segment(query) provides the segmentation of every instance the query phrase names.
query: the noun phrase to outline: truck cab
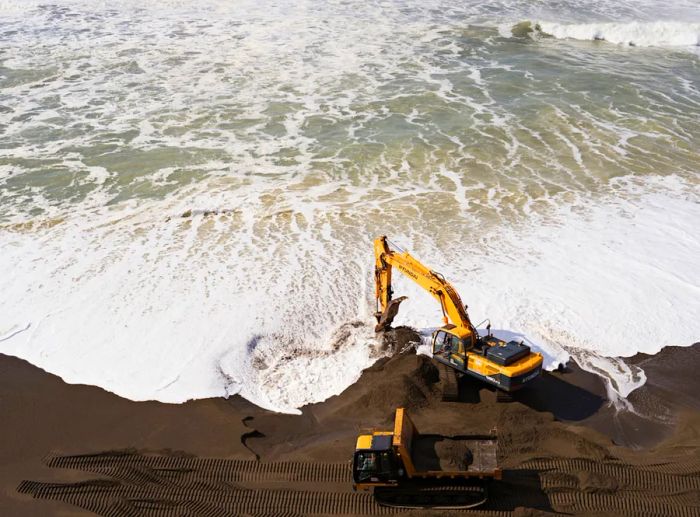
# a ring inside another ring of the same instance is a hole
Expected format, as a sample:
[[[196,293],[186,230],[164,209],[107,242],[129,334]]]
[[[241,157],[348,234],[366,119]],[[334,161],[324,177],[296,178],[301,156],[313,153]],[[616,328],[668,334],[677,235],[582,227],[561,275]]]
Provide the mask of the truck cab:
[[[396,456],[393,447],[393,433],[379,433],[360,435],[357,440],[355,453],[353,459],[353,481],[355,488],[366,490],[372,486],[396,486],[405,472],[400,467],[400,462]]]

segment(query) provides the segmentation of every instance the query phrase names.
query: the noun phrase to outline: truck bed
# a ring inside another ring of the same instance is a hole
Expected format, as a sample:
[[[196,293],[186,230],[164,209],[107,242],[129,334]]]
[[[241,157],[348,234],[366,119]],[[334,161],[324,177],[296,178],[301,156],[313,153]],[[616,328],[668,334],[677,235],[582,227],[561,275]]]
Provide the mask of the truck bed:
[[[422,472],[467,472],[475,475],[484,474],[488,475],[497,470],[497,441],[493,439],[473,437],[445,437],[437,435],[416,435],[411,448],[411,458],[417,471]]]

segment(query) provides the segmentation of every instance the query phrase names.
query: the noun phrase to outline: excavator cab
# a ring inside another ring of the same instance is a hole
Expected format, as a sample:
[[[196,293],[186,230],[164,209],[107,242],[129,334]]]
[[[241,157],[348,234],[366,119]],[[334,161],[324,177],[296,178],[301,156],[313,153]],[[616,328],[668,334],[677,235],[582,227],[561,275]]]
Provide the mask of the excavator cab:
[[[432,351],[433,355],[442,356],[446,358],[450,358],[454,355],[463,358],[467,351],[472,350],[473,346],[471,335],[462,336],[456,331],[457,327],[453,325],[448,325],[434,331],[432,338]]]

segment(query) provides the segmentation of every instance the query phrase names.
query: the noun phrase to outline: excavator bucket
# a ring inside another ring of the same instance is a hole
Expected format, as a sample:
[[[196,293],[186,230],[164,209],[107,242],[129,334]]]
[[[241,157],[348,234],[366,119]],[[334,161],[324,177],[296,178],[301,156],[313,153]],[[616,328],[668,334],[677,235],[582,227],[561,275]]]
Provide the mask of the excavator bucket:
[[[405,296],[401,296],[401,297],[391,300],[388,304],[384,312],[377,312],[375,315],[378,322],[375,328],[375,332],[379,332],[387,330],[391,325],[398,312],[401,302],[408,298]]]

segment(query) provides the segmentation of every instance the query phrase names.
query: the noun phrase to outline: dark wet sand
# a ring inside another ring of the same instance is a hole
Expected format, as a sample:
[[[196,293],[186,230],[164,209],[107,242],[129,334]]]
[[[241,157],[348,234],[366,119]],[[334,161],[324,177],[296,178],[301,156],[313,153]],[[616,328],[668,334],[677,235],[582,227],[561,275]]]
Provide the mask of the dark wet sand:
[[[608,404],[603,380],[572,365],[567,371],[547,375],[509,404],[496,403],[494,392],[468,379],[462,379],[459,402],[442,402],[438,371],[428,358],[407,354],[380,361],[342,394],[304,409],[302,416],[278,415],[260,409],[240,398],[199,400],[180,405],[127,401],[93,386],[69,385],[22,360],[0,355],[0,516],[70,515],[101,515],[198,515],[210,510],[212,515],[293,515],[351,513],[371,514],[378,510],[361,494],[352,494],[344,465],[351,457],[359,429],[390,426],[395,406],[407,407],[420,432],[449,436],[497,433],[499,440],[499,462],[504,470],[504,481],[492,487],[490,501],[474,515],[534,515],[542,512],[584,515],[700,515],[700,343],[688,348],[669,347],[653,358],[641,354],[629,360],[645,370],[648,383],[629,397],[640,415],[617,411]],[[229,463],[198,463],[195,457],[240,460],[237,467],[251,472],[261,466],[274,474],[241,474],[232,481]],[[127,456],[106,453],[97,461],[80,459],[71,469],[54,467],[70,465],[60,456],[89,454],[129,449]],[[291,462],[309,474],[284,473],[269,462]],[[100,479],[99,497],[75,482]],[[55,492],[36,492],[48,482],[59,484]],[[23,494],[16,490],[24,479],[42,483],[26,486]]]

